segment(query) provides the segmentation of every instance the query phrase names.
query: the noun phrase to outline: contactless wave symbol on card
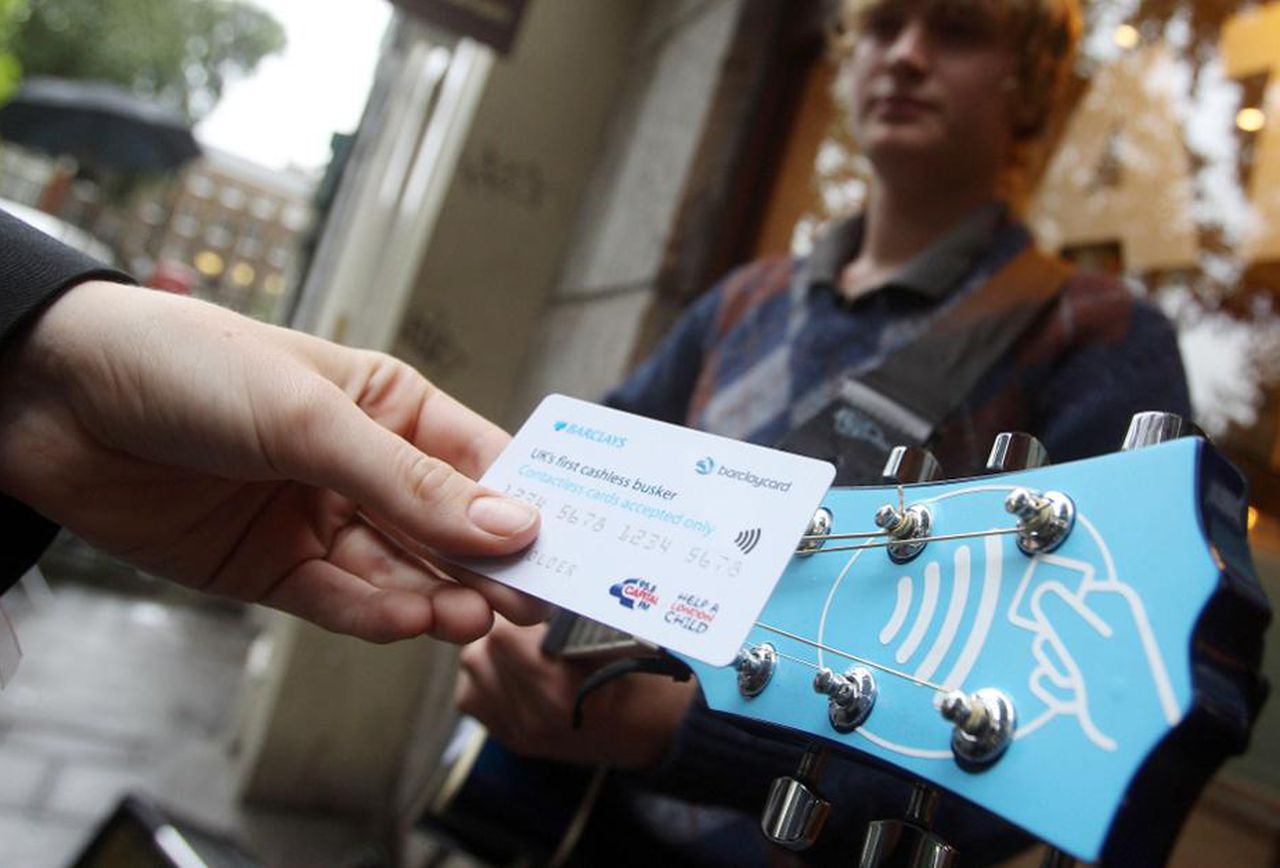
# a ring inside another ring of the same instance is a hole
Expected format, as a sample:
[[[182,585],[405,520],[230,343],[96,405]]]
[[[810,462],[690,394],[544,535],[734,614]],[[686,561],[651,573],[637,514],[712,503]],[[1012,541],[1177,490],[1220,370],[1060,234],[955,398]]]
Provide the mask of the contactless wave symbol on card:
[[[740,531],[734,539],[734,543],[744,554],[749,554],[756,546],[761,538],[763,532],[758,528],[752,528]]]
[[[715,470],[716,462],[708,456],[698,460],[695,464],[695,471],[701,475],[706,475],[710,474]]]

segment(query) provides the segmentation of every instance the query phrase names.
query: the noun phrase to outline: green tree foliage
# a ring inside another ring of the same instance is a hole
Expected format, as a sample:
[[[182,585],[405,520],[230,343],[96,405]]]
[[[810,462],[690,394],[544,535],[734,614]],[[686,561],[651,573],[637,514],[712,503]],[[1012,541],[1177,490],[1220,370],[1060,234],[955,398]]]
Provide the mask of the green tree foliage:
[[[27,0],[0,0],[0,103],[6,100],[16,87],[21,75],[21,65],[13,50],[13,38],[20,21],[25,18],[27,10]]]
[[[285,34],[279,22],[262,10],[241,0],[37,0],[28,6],[25,0],[0,0],[0,28],[6,6],[21,4],[11,45],[25,75],[49,75],[79,79],[99,79],[115,82],[180,109],[194,122],[215,107],[228,80],[251,72],[264,57],[280,52],[285,46]]]

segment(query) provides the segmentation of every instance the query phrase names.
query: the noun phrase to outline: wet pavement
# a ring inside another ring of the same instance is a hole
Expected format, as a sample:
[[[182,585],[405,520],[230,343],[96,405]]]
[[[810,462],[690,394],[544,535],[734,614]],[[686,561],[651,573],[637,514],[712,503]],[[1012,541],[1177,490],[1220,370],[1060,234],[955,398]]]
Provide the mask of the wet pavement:
[[[125,792],[141,793],[160,806],[220,834],[228,834],[268,866],[374,866],[382,860],[363,832],[335,818],[291,815],[247,808],[237,801],[232,751],[242,671],[257,629],[247,607],[207,599],[143,577],[94,583],[61,580],[47,564],[52,590],[30,581],[4,596],[4,607],[16,628],[24,653],[15,678],[0,694],[0,868],[61,868],[69,863]]]

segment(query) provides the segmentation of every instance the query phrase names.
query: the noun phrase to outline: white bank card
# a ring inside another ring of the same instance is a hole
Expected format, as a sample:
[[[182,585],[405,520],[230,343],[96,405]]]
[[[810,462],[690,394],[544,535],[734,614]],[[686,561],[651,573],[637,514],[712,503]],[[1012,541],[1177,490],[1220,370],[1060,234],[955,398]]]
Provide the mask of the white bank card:
[[[543,517],[537,542],[516,557],[467,561],[469,567],[506,584],[669,649],[719,666],[731,663],[781,575],[835,474],[831,464],[652,420],[560,395],[545,398],[481,480],[485,486],[535,505]]]

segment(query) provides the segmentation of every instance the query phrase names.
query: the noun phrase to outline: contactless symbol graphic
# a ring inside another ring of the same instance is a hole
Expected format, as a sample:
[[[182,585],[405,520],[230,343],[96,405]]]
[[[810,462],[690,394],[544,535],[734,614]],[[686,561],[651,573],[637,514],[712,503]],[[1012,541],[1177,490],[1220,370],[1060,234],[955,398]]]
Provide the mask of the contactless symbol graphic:
[[[701,459],[696,462],[695,467],[696,472],[702,475],[707,475],[712,473],[716,467],[716,462],[709,456]]]
[[[751,528],[738,533],[734,539],[734,543],[744,554],[750,554],[762,537],[762,531],[758,528]]]

